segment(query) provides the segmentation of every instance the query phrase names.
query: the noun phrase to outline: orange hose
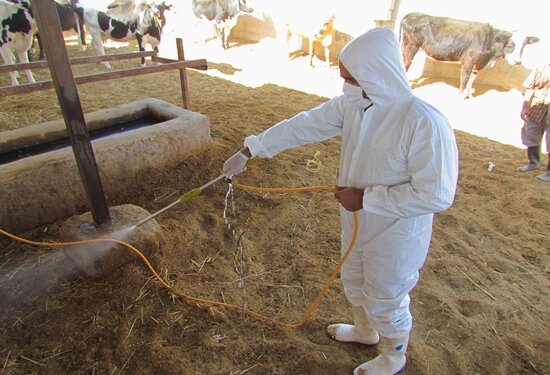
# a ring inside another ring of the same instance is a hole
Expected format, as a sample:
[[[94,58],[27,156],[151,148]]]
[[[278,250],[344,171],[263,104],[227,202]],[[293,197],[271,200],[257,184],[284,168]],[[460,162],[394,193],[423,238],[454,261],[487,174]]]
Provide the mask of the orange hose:
[[[260,320],[288,329],[297,329],[302,327],[313,314],[328,291],[329,287],[334,281],[344,262],[345,262],[354,246],[357,238],[359,221],[357,212],[354,212],[354,229],[351,242],[345,253],[328,279],[323,286],[320,292],[309,307],[301,320],[295,323],[286,323],[236,305],[189,296],[175,289],[170,285],[157,273],[148,260],[139,250],[130,244],[120,240],[114,239],[95,239],[61,243],[49,243],[33,241],[21,238],[0,229],[0,233],[14,240],[34,246],[43,246],[56,247],[80,245],[82,244],[104,242],[112,242],[127,247],[135,253],[164,288],[168,289],[171,293],[190,302],[213,306],[217,306],[234,310],[248,315]],[[280,193],[285,192],[336,191],[335,186],[315,186],[296,188],[268,188],[254,187],[240,184],[233,181],[234,186],[241,189],[252,192],[267,192]]]

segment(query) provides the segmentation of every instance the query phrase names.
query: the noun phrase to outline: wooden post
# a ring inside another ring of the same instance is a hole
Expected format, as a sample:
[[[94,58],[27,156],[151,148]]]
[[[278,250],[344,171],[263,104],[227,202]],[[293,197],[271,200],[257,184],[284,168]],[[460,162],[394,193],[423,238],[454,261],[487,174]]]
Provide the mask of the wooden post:
[[[395,25],[400,5],[400,0],[391,0],[389,9],[388,14],[388,19],[391,20],[391,25],[392,29],[395,29]]]
[[[96,225],[110,224],[111,220],[108,207],[99,175],[89,135],[87,129],[76,85],[70,63],[55,5],[54,0],[33,0],[31,4],[40,34],[41,39],[62,112],[81,178],[91,210],[92,216]]]
[[[190,105],[189,100],[189,92],[187,74],[185,66],[184,68],[179,69],[183,103],[183,108],[188,109]],[[178,60],[183,61],[185,60],[184,48],[183,47],[183,42],[181,38],[176,38],[176,44],[177,48]]]

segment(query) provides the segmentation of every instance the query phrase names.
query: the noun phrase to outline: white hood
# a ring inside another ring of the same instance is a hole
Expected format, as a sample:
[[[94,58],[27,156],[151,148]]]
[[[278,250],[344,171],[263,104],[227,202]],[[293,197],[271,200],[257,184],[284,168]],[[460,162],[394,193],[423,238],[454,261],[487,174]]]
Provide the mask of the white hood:
[[[408,83],[400,54],[400,48],[393,32],[387,28],[375,28],[355,38],[341,51],[340,60],[375,105],[365,111],[360,111],[355,103],[349,102],[345,95],[340,95],[310,110],[278,123],[257,136],[246,137],[245,144],[253,155],[270,158],[287,149],[341,135],[341,156],[338,180],[339,185],[365,189],[363,204],[364,211],[384,217],[399,218],[428,215],[427,222],[431,220],[431,215],[450,206],[454,197],[458,169],[457,148],[453,131],[446,117],[435,108],[414,95]],[[353,215],[344,213],[352,226]]]
[[[352,76],[357,80],[361,87],[375,105],[384,105],[396,100],[400,100],[408,96],[412,96],[412,92],[406,76],[398,42],[390,28],[383,27],[373,29],[355,38],[343,48],[340,54],[340,60]]]

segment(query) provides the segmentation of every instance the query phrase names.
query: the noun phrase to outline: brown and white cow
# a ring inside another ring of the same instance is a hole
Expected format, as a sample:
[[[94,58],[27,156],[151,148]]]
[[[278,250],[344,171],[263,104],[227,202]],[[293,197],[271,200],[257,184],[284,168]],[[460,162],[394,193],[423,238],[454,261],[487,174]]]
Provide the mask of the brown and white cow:
[[[307,38],[309,44],[308,48],[310,60],[310,66],[314,67],[313,60],[315,53],[315,45],[319,44],[323,47],[324,53],[324,61],[327,67],[330,67],[330,48],[333,43],[335,38],[336,30],[334,26],[335,16],[332,15],[326,19],[320,28],[321,23],[317,24],[313,24],[309,21],[309,29],[302,20],[299,25],[291,25],[288,21],[285,25],[287,30],[287,50],[290,45],[290,40],[293,35],[297,35],[301,38],[303,36]]]
[[[400,35],[403,58],[406,70],[408,70],[417,52],[421,49],[434,60],[460,62],[461,66],[460,88],[459,93],[466,91],[465,98],[471,97],[472,85],[477,71],[494,66],[496,61],[511,54],[516,50],[512,32],[498,29],[489,24],[443,17],[432,16],[420,13],[410,13],[403,18],[400,25]],[[521,52],[526,44],[537,42],[538,38],[530,37],[525,39],[524,43],[517,52]],[[513,63],[518,63],[521,59],[513,58]]]
[[[32,15],[29,1],[25,0],[0,0],[0,22],[1,26],[0,33],[0,53],[6,65],[15,63],[13,51],[16,52],[21,63],[26,63],[29,61],[27,52],[31,47],[34,34],[37,29],[36,23]],[[12,85],[19,85],[17,78],[18,72],[10,72],[11,80]],[[30,70],[25,70],[29,83],[35,83],[35,80]]]

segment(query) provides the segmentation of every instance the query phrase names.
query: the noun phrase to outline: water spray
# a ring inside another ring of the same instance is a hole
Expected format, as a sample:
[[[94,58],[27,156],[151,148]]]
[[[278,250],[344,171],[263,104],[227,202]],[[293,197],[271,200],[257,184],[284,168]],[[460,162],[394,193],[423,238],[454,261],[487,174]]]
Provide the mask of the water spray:
[[[220,180],[225,178],[228,182],[232,179],[224,174],[222,174],[201,186],[191,190],[181,196],[175,201],[170,204],[147,217],[136,224],[133,228],[140,226],[145,223],[162,213],[182,202],[186,202],[199,195],[202,194],[203,190],[219,181]],[[254,156],[246,161],[245,166],[248,166],[255,163],[259,160],[259,156]]]
[[[136,224],[135,227],[137,227],[149,221],[155,217],[171,208],[180,203],[186,202],[199,195],[202,194],[203,190],[207,188],[222,179],[227,178],[224,174],[222,174],[201,186],[191,190],[187,192],[181,196],[175,201],[170,204],[147,217]]]

